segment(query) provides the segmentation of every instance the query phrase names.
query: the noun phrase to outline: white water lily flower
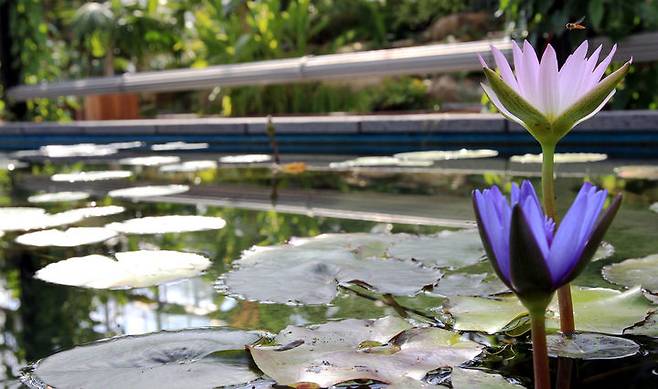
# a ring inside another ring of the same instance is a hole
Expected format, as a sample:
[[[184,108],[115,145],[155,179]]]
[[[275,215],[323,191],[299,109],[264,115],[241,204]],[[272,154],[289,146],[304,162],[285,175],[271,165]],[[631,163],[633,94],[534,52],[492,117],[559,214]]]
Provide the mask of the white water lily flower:
[[[615,93],[615,88],[629,70],[630,60],[619,69],[601,80],[612,59],[616,49],[616,44],[607,56],[597,64],[601,50],[601,45],[587,58],[588,44],[585,40],[567,59],[559,69],[555,51],[549,43],[540,61],[531,45],[525,40],[522,50],[514,41],[513,46],[514,73],[503,54],[496,47],[491,48],[500,75],[489,68],[481,56],[479,58],[490,85],[482,84],[483,89],[495,106],[509,119],[521,124],[539,141],[555,143],[575,126],[599,112]]]

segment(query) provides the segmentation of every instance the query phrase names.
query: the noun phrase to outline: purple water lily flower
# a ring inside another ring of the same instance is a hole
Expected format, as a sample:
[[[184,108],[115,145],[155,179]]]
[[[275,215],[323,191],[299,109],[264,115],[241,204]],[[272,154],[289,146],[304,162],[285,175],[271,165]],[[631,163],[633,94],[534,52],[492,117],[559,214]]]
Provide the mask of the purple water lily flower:
[[[473,193],[474,208],[481,238],[488,256],[495,270],[504,283],[518,295],[523,302],[524,296],[544,296],[552,294],[558,288],[574,279],[592,258],[621,203],[621,195],[616,196],[606,211],[602,212],[608,191],[601,190],[589,183],[585,182],[556,232],[554,221],[545,216],[533,186],[529,181],[523,181],[520,187],[513,183],[510,203],[496,186],[480,191],[476,189]]]

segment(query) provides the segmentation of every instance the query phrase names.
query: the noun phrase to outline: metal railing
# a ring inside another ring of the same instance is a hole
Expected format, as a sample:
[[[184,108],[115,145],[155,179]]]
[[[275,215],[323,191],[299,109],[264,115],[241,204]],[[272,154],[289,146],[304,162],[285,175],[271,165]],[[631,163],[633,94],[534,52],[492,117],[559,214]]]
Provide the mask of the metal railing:
[[[348,79],[358,77],[434,73],[475,70],[481,68],[476,55],[480,54],[491,63],[490,45],[495,46],[507,56],[511,56],[512,41],[508,39],[496,39],[462,43],[440,44],[350,53],[295,58],[213,66],[201,69],[183,69],[125,74],[111,77],[94,78],[12,87],[6,94],[15,101],[63,96],[76,96],[128,92],[145,92],[199,90],[220,86],[258,85],[339,79]],[[633,55],[635,62],[658,60],[658,32],[630,36],[623,41],[615,57],[624,60]],[[610,42],[604,39],[594,41],[609,46]]]

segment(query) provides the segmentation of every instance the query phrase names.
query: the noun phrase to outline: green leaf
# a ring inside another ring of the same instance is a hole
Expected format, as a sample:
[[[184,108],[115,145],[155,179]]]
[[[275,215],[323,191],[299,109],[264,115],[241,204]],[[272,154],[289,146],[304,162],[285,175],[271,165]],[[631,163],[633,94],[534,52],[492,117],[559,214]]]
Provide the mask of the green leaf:
[[[548,354],[553,357],[563,357],[575,359],[592,360],[625,358],[634,355],[639,352],[640,346],[631,340],[623,338],[591,333],[578,333],[569,337],[559,334],[555,334],[547,336]]]
[[[604,79],[594,88],[588,93],[582,97],[567,110],[560,115],[552,124],[553,131],[556,141],[560,139],[565,135],[581,120],[598,108],[609,95],[614,92],[615,88],[623,79],[630,69],[630,62],[628,62],[619,69]]]
[[[604,7],[603,0],[590,0],[588,7],[588,13],[589,21],[594,29],[598,30],[601,24],[603,18],[604,12]]]
[[[550,132],[550,124],[544,114],[528,102],[504,82],[496,72],[488,68],[484,68],[484,72],[489,82],[491,87],[501,102],[507,109],[512,114],[521,120],[530,133],[538,140],[542,142]]]
[[[610,282],[629,287],[639,285],[653,293],[658,293],[658,253],[641,258],[628,259],[621,262],[606,266],[602,270],[603,277]]]
[[[456,330],[485,332],[489,334],[493,334],[501,331],[509,323],[516,318],[527,313],[526,309],[514,295],[508,295],[493,299],[474,297],[464,297],[460,296],[450,298],[445,308],[453,317],[455,321],[454,326]]]
[[[487,373],[483,371],[474,369],[466,369],[457,367],[452,369],[451,377],[451,381],[453,389],[470,389],[474,388],[483,389],[521,389],[525,387],[508,382],[502,375]]]

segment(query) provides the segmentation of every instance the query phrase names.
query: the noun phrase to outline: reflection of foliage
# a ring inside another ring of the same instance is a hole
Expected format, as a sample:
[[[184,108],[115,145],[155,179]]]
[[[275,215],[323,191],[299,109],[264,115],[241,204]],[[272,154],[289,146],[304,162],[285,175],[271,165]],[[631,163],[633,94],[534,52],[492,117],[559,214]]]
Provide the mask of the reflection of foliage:
[[[606,36],[616,41],[635,33],[646,31],[655,31],[658,27],[658,4],[653,0],[637,0],[617,1],[595,0],[562,1],[524,0],[502,0],[500,4],[500,9],[508,21],[514,25],[519,38],[527,36],[533,43],[550,42],[557,46],[558,53],[564,56],[569,47],[573,48],[583,40],[596,36]],[[658,105],[658,92],[652,86],[658,84],[658,69],[653,63],[633,64],[625,80],[625,85],[617,94],[610,105],[616,109],[636,109],[643,108],[656,109]],[[565,29],[565,24],[579,19],[586,15],[584,23],[588,28],[584,31],[569,31]]]

